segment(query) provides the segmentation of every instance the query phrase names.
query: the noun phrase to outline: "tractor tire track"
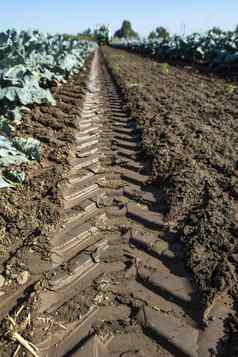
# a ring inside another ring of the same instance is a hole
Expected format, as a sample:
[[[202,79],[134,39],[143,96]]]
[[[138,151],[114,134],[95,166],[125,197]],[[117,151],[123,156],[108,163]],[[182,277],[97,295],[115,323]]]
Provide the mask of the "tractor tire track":
[[[182,247],[164,219],[157,188],[151,184],[149,179],[150,163],[143,155],[139,130],[132,119],[123,111],[123,102],[118,89],[107,69],[100,51],[97,51],[93,60],[87,93],[79,122],[75,149],[71,156],[69,179],[62,189],[64,201],[64,222],[50,239],[51,249],[51,265],[44,278],[34,287],[35,305],[32,310],[31,333],[32,341],[37,350],[38,356],[121,357],[163,356],[202,357],[210,356],[210,350],[216,348],[217,342],[223,333],[220,324],[211,334],[209,329],[204,330],[201,319],[201,308],[198,295],[192,286],[191,279],[184,267]]]

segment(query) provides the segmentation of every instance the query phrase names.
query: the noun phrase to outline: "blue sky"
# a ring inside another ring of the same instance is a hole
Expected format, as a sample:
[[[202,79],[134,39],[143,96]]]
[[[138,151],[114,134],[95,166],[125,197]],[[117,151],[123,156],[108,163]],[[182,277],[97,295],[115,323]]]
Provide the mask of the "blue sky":
[[[105,23],[111,25],[113,31],[120,27],[122,20],[127,19],[131,21],[135,30],[144,35],[158,25],[166,26],[172,33],[176,32],[181,34],[184,30],[187,34],[193,31],[204,31],[213,26],[218,26],[224,29],[233,29],[238,22],[238,0],[147,0],[72,0],[1,0],[0,15],[0,30],[14,27],[18,29],[30,29],[34,28],[54,33],[59,32],[77,33],[88,27],[95,27],[96,24]]]

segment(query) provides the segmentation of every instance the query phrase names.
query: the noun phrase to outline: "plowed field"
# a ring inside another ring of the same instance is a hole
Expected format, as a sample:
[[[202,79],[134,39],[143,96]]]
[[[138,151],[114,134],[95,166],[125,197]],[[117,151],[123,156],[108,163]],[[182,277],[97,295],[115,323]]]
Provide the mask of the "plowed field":
[[[23,135],[30,135],[42,142],[42,153],[40,162],[26,169],[27,179],[23,185],[2,191],[0,203],[1,217],[1,235],[0,317],[1,321],[0,356],[11,356],[62,357],[70,356],[89,357],[166,357],[177,356],[185,357],[236,356],[236,318],[228,319],[229,313],[233,313],[233,296],[236,290],[238,253],[236,204],[237,200],[237,124],[236,120],[237,94],[229,92],[226,82],[186,70],[170,67],[121,51],[106,48],[96,51],[84,70],[61,87],[56,88],[57,107],[39,106],[27,114],[18,130]]]

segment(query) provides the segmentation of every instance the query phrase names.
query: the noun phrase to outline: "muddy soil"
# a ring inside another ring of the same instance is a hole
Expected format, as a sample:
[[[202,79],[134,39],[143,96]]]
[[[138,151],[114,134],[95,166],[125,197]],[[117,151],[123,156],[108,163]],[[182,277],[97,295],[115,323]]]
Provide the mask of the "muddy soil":
[[[34,270],[34,264],[37,271],[40,262],[42,271],[47,266],[49,258],[49,248],[48,239],[49,233],[53,231],[62,218],[61,198],[60,185],[67,179],[69,154],[74,144],[74,132],[83,99],[88,78],[88,71],[92,58],[89,58],[83,71],[73,77],[63,86],[52,88],[57,102],[56,107],[48,106],[34,106],[31,111],[25,115],[20,126],[17,127],[15,134],[24,137],[32,137],[38,139],[41,143],[41,154],[40,161],[26,167],[22,167],[26,175],[26,179],[24,183],[13,188],[1,190],[0,205],[0,264],[1,284],[4,280],[4,291],[9,293],[18,286],[24,284],[29,276],[29,269]],[[34,259],[26,259],[30,252]]]
[[[137,92],[134,75],[131,69],[132,84],[126,71],[120,78],[121,71],[133,64],[134,59],[124,63],[125,57],[113,62],[113,69],[124,96],[124,100],[106,67],[100,51],[96,51],[88,76],[74,78],[71,87],[64,86],[58,94],[58,104],[53,111],[43,107],[37,114],[33,133],[31,121],[21,129],[33,136],[49,139],[51,121],[54,132],[49,143],[44,146],[41,163],[41,173],[51,167],[62,170],[47,178],[46,189],[55,199],[55,219],[49,214],[41,215],[42,225],[46,230],[33,240],[25,238],[25,243],[12,248],[12,253],[6,261],[3,271],[10,281],[22,286],[15,291],[10,283],[8,293],[0,301],[0,356],[13,355],[26,356],[31,346],[39,356],[92,356],[97,352],[98,356],[202,357],[221,356],[227,346],[225,356],[236,355],[237,318],[226,318],[234,312],[232,306],[233,300],[227,294],[228,288],[232,293],[236,275],[234,226],[232,231],[230,227],[233,221],[229,215],[235,204],[235,197],[229,189],[225,190],[213,170],[201,160],[197,163],[191,145],[185,151],[184,138],[175,125],[168,126],[167,135],[156,137],[167,126],[159,108],[155,114],[155,105],[163,100],[155,100],[152,92],[146,103],[143,98],[150,92]],[[192,270],[203,297],[203,304],[189,272],[184,267],[184,250],[187,264]],[[211,271],[217,284],[211,285],[208,269],[219,260],[222,266]],[[141,72],[142,84],[155,89],[148,66],[149,85]],[[204,181],[193,172],[194,167],[200,172],[208,171]],[[172,158],[183,170],[169,168]],[[166,174],[176,178],[173,182],[163,178],[162,168]],[[186,190],[198,190],[193,194],[182,196],[184,185]],[[18,335],[33,345],[23,346]],[[119,54],[106,49],[108,58]],[[145,110],[138,106],[141,102],[148,106]],[[64,120],[53,120],[63,113]],[[166,141],[168,137],[174,137],[173,144]],[[131,112],[137,124],[123,108]],[[204,254],[207,258],[206,264],[201,264]],[[185,133],[187,122],[181,124]],[[182,184],[179,197],[178,183]],[[32,277],[30,283],[28,273],[29,269]],[[134,67],[142,70],[142,64]],[[167,161],[164,153],[167,149]],[[186,152],[187,162],[183,158]],[[37,174],[38,166],[34,166]],[[216,299],[220,292],[224,293]]]
[[[103,51],[110,70],[120,87],[125,100],[125,108],[136,121],[142,132],[143,146],[152,163],[151,181],[157,184],[163,194],[166,205],[166,215],[168,223],[179,231],[181,240],[184,244],[186,263],[193,273],[194,280],[201,292],[205,305],[220,293],[225,291],[234,292],[238,275],[238,242],[237,238],[238,220],[237,208],[238,188],[238,164],[237,160],[238,138],[237,123],[238,105],[238,91],[230,92],[227,81],[211,76],[205,76],[192,71],[161,64],[151,60],[119,50],[105,48]]]
[[[226,347],[223,357],[229,356],[230,357],[234,357],[238,356],[238,314],[234,315],[231,315],[226,321],[226,335],[224,338],[224,343]]]
[[[208,63],[201,61],[191,60],[173,59],[168,56],[161,56],[136,52],[135,48],[130,50],[128,48],[127,51],[133,54],[136,54],[145,58],[149,58],[159,63],[167,63],[174,67],[190,72],[206,75],[207,78],[214,78],[216,77],[228,81],[233,84],[237,83],[238,79],[238,66],[228,66],[221,69],[216,67],[212,68]],[[116,48],[119,49],[118,45]],[[121,49],[123,50],[123,45]]]

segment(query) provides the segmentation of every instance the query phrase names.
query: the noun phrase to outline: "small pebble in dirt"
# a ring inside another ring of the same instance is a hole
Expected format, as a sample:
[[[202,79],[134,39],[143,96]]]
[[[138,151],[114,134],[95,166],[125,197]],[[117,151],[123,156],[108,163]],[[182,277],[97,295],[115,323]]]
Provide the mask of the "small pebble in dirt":
[[[22,285],[26,284],[30,277],[30,273],[28,271],[24,271],[22,272],[18,275],[16,279],[18,284],[21,285]]]
[[[5,282],[5,277],[4,279],[3,275],[0,275],[0,288],[2,288],[4,286]]]

